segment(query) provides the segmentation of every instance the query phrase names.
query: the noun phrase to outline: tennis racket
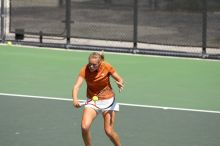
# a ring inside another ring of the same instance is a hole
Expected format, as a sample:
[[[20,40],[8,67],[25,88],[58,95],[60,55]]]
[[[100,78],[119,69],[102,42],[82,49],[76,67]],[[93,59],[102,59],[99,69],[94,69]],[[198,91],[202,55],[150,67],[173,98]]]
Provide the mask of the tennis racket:
[[[95,101],[91,99],[89,99],[84,103],[81,104],[81,106],[89,105],[93,105],[95,107],[99,109],[107,109],[111,107],[115,102],[115,97],[112,97],[114,98],[103,100],[101,100]]]
[[[114,97],[110,99],[99,100],[99,95],[105,91],[107,90],[111,90],[110,89],[108,86],[106,87],[100,91],[98,95],[92,97],[94,98],[90,99],[89,98],[86,102],[79,104],[82,106],[88,105],[92,105],[97,108],[100,109],[107,109],[112,106],[115,102],[115,97]]]

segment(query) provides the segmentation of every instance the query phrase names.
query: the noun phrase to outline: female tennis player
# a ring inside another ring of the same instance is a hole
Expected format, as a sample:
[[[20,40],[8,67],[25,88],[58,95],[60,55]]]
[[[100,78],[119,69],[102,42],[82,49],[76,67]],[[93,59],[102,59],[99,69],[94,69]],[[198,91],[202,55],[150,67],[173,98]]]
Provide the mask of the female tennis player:
[[[85,104],[85,107],[83,111],[81,124],[82,134],[83,139],[85,146],[91,146],[91,139],[90,128],[94,120],[100,112],[102,114],[104,121],[104,129],[106,134],[110,139],[115,146],[121,146],[120,138],[116,132],[115,133],[114,127],[116,112],[119,111],[119,105],[115,102],[114,98],[115,94],[112,89],[110,82],[110,76],[112,76],[116,83],[118,87],[120,92],[121,92],[124,86],[123,84],[123,80],[118,74],[114,68],[108,63],[104,61],[104,57],[103,53],[94,52],[89,55],[88,64],[81,69],[74,86],[72,91],[73,103],[74,107],[79,108],[82,106],[78,100],[78,92],[84,80],[86,81],[87,87],[87,101],[92,99],[94,96],[98,96],[98,101],[100,101],[104,104],[109,104],[109,102],[113,102],[108,108],[101,109],[91,104]]]

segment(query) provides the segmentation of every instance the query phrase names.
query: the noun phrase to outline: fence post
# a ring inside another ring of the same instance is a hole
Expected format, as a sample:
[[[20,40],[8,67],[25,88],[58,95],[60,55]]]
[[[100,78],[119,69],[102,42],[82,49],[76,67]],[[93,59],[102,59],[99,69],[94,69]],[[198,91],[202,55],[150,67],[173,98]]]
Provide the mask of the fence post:
[[[68,46],[70,44],[71,32],[71,1],[70,0],[66,0],[66,22],[65,20],[66,24],[66,45]]]
[[[137,47],[138,37],[138,27],[137,29],[138,25],[138,0],[134,0],[134,8],[133,23],[133,45],[134,51]],[[135,54],[135,51],[134,52]]]
[[[203,0],[203,4],[202,13],[203,17],[202,30],[202,54],[204,58],[206,54],[207,42],[207,0]]]
[[[5,42],[5,25],[4,27],[5,21],[5,9],[4,0],[1,0],[1,38],[2,42]]]
[[[64,4],[64,0],[59,0],[58,5],[58,7],[62,7]]]

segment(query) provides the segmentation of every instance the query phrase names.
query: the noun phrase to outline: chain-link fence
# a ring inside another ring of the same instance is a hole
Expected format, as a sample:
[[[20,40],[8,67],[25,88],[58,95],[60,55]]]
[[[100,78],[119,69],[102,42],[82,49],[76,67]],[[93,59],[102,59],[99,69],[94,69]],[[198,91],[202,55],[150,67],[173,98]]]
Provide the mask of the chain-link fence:
[[[1,23],[0,28],[0,41],[2,41],[2,37],[3,33],[2,30],[3,32],[3,18],[2,20],[3,15],[3,11],[4,7],[1,6],[4,5],[4,0],[2,0],[0,3],[0,25]]]
[[[101,39],[107,40],[128,41],[133,41],[133,4],[132,0],[125,0],[121,1],[115,0],[95,0],[91,1],[87,1],[79,3],[78,1],[72,2],[72,19],[75,23],[72,25],[71,36],[76,37],[84,38]]]
[[[209,47],[220,48],[220,1],[218,0],[208,0],[207,3],[207,11],[208,9],[207,18],[208,16],[207,21],[208,25],[207,26],[207,46]]]
[[[43,32],[46,35],[60,36],[64,36],[66,31],[65,24],[65,6],[59,6],[59,3],[55,0],[11,0],[10,19],[10,32],[15,32],[15,29],[24,29],[25,33],[28,34],[39,34],[39,32]]]
[[[146,50],[161,51],[167,51],[199,53],[210,53],[208,49],[211,48],[213,54],[220,54],[220,48],[220,0],[4,0],[6,1],[10,1],[10,23],[9,32],[13,34],[18,29],[23,29],[26,36],[27,35],[63,37],[68,40],[61,42],[70,45],[74,45],[76,38],[90,39],[97,40],[104,40],[101,45],[106,45],[106,41],[113,41],[107,45],[110,46],[114,46],[114,43],[123,42],[133,43],[133,46],[130,46],[131,49],[141,51]],[[84,41],[84,45],[86,46],[89,41]],[[55,39],[52,43],[57,41],[60,43],[61,41]]]
[[[201,0],[200,0],[196,6],[193,6],[194,2],[198,2],[194,0],[160,0],[152,1],[140,0],[138,2],[143,2],[138,5],[138,34],[138,40],[141,42],[149,43],[166,45],[189,46],[201,46],[202,44],[202,4],[200,4]],[[141,4],[145,2],[145,5]]]

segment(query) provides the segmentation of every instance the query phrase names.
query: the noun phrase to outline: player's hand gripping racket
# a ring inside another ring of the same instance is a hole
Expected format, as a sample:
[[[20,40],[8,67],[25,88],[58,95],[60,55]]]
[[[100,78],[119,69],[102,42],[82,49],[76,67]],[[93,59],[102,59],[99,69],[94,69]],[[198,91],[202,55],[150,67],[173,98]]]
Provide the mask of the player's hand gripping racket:
[[[92,105],[97,108],[100,109],[107,109],[113,105],[115,101],[115,97],[114,97],[110,99],[103,100],[99,100],[99,95],[105,91],[108,90],[110,90],[109,87],[106,87],[100,91],[98,95],[92,97],[92,99],[89,99],[85,102],[80,104],[81,106],[88,105]]]

